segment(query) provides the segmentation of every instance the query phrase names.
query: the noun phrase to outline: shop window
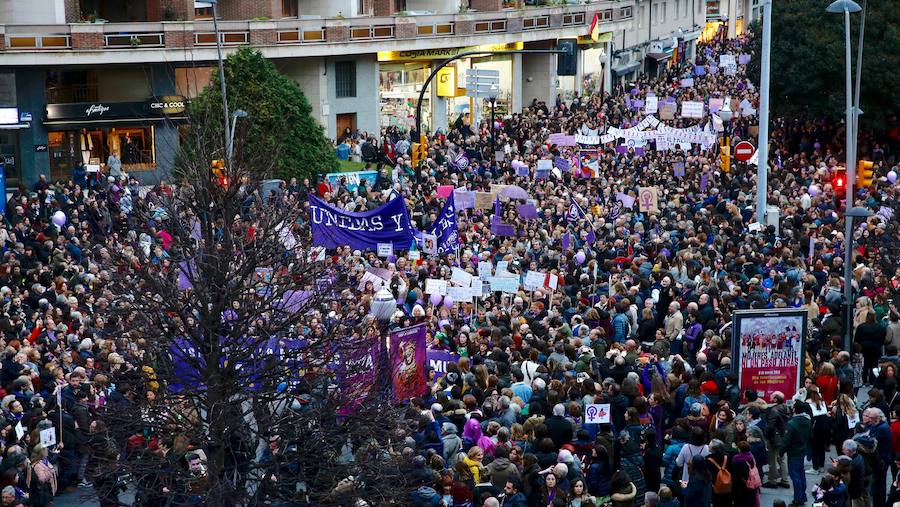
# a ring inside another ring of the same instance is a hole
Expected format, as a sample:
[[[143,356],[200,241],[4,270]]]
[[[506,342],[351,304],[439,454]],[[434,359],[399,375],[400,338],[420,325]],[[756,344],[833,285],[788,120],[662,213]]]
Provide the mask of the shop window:
[[[356,61],[341,61],[335,63],[336,98],[345,98],[356,97]]]
[[[136,126],[138,127],[118,127],[71,130],[65,131],[53,131],[48,133],[48,147],[51,168],[50,175],[52,179],[71,179],[75,165],[99,166],[105,174],[108,170],[105,166],[112,152],[118,154],[125,172],[151,171],[156,169],[153,127]]]
[[[299,11],[298,0],[282,0],[282,11],[281,13],[282,17],[298,17]]]

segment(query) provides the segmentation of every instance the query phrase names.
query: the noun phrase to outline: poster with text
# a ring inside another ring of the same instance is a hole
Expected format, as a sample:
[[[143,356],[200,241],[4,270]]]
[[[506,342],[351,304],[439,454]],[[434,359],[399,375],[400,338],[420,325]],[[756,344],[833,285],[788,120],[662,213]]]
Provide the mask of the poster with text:
[[[751,310],[734,312],[733,325],[734,332],[732,342],[733,354],[736,359],[738,379],[741,391],[754,388],[766,402],[774,391],[781,391],[788,400],[796,393],[800,384],[804,353],[804,345],[803,338],[806,334],[807,314],[805,310],[787,309],[785,310]]]
[[[414,397],[422,395],[426,389],[427,378],[426,355],[426,329],[424,323],[395,331],[390,333],[390,355],[392,382],[395,400],[400,401],[406,401]]]

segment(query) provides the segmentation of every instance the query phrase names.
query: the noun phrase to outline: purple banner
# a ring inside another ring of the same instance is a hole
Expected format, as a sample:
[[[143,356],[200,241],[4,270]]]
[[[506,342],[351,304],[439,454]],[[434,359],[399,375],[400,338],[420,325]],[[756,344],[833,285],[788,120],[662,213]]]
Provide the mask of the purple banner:
[[[552,133],[549,138],[549,143],[552,145],[556,145],[562,147],[572,147],[577,145],[575,136],[572,136],[561,133]]]
[[[562,171],[569,172],[571,167],[571,163],[568,159],[561,157],[555,157],[554,162],[554,166]]]
[[[452,193],[437,220],[428,231],[437,237],[437,253],[440,255],[445,255],[454,251],[460,246],[456,215],[456,209]]]
[[[428,368],[434,371],[434,380],[441,378],[447,373],[448,364],[455,363],[459,360],[460,356],[448,351],[427,349]]]
[[[338,374],[341,397],[341,405],[337,412],[341,415],[347,415],[353,412],[369,398],[376,383],[378,368],[378,342],[368,346],[362,343],[353,347],[342,359]]]
[[[414,231],[410,221],[405,202],[400,195],[382,206],[370,211],[360,213],[350,212],[334,207],[310,194],[309,201],[310,222],[312,231],[313,246],[322,246],[332,249],[343,246],[349,246],[354,249],[377,251],[378,243],[392,243],[394,250],[407,250],[412,243]]]
[[[457,209],[473,209],[475,204],[475,195],[474,191],[470,191],[464,188],[455,188],[453,195]]]
[[[506,224],[499,222],[492,222],[491,227],[491,232],[496,236],[515,237],[517,234],[514,226]]]
[[[427,387],[426,348],[426,328],[424,323],[414,326],[394,331],[390,335],[390,353],[392,384],[394,391],[394,396],[397,401],[407,401],[411,398],[425,394]]]

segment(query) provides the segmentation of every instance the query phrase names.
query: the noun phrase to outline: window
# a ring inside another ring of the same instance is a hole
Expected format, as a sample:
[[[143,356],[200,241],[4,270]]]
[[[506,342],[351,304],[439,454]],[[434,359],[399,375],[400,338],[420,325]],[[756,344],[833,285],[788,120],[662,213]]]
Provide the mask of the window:
[[[356,97],[356,61],[341,61],[335,63],[336,98],[341,98]]]
[[[366,7],[367,7],[367,1],[365,0],[357,0],[357,15],[360,16],[365,16],[370,15]]]
[[[298,17],[299,11],[298,4],[298,0],[282,0],[282,17]]]
[[[660,17],[660,24],[664,23],[667,17],[667,2],[662,2],[661,6]]]
[[[642,6],[641,6],[639,10],[638,23],[638,28],[642,28],[646,12],[646,7]]]
[[[626,7],[621,9],[620,13],[620,17],[623,19],[627,19],[632,17],[633,16],[633,12],[632,7]]]

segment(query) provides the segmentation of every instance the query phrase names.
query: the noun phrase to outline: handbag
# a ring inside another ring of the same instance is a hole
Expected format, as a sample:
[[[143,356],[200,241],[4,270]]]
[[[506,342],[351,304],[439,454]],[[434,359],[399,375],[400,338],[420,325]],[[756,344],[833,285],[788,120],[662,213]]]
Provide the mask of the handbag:
[[[750,490],[756,490],[760,488],[762,484],[759,472],[754,460],[749,463],[749,470],[747,479],[745,481],[745,486]]]

